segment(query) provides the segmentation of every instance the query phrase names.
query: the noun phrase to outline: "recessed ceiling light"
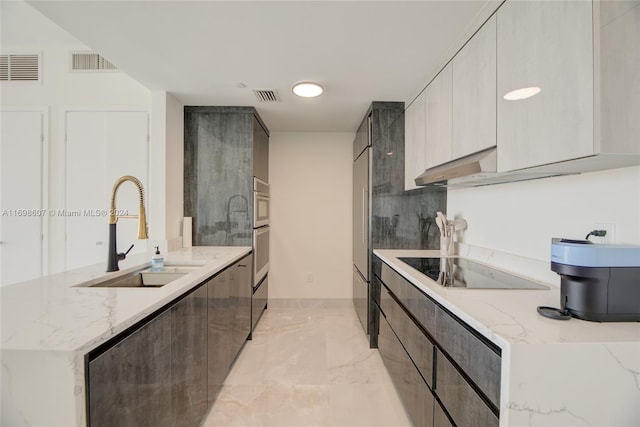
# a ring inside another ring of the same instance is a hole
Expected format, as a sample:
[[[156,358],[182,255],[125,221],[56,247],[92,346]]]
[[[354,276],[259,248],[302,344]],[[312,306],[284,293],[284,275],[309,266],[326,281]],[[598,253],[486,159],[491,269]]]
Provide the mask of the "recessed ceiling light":
[[[294,94],[301,97],[310,98],[320,96],[323,92],[323,88],[320,84],[313,82],[300,82],[293,85],[292,90]]]
[[[522,88],[508,92],[502,97],[506,100],[520,100],[524,99],[529,98],[541,92],[541,87],[525,87],[527,88]]]

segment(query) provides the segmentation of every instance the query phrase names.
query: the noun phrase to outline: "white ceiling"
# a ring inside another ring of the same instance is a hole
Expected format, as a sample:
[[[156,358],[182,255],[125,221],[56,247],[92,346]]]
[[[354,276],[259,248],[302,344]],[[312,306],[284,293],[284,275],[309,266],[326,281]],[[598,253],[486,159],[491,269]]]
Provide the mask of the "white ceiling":
[[[499,4],[497,0],[394,1],[83,1],[27,0],[30,4],[77,39],[105,57],[150,89],[169,91],[186,105],[254,105],[271,131],[315,131],[342,132],[355,130],[371,101],[410,101],[470,34]],[[292,83],[303,80],[314,80],[324,85],[326,92],[314,100],[296,98],[291,92]],[[250,90],[255,89],[277,89],[282,101],[276,104],[260,103]]]

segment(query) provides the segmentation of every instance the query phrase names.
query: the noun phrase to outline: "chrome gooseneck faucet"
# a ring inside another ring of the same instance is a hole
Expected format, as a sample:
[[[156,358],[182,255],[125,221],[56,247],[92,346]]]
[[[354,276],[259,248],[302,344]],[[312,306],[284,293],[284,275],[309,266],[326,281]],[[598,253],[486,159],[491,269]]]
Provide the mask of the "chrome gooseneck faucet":
[[[112,191],[109,215],[109,248],[107,272],[119,271],[118,264],[120,260],[124,260],[126,256],[134,246],[133,243],[125,253],[117,253],[116,232],[116,225],[119,218],[138,218],[138,239],[148,239],[148,234],[144,202],[144,191],[142,183],[136,178],[132,176],[127,175],[119,178],[115,183]],[[138,215],[116,215],[116,194],[120,186],[126,181],[130,181],[137,186],[140,200]]]

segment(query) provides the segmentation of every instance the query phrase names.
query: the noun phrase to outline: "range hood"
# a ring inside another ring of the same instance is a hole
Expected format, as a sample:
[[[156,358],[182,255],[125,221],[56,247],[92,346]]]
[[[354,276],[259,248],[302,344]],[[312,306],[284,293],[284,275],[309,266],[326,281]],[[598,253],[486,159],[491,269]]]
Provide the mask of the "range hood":
[[[417,186],[434,186],[454,188],[463,188],[529,180],[580,173],[575,170],[562,170],[565,168],[533,168],[501,173],[497,173],[497,148],[493,147],[428,169],[414,180]]]
[[[540,166],[506,172],[497,172],[497,147],[493,147],[428,169],[415,180],[416,185],[455,188],[465,188],[530,180],[588,172],[640,165],[640,154],[603,153]]]
[[[450,181],[460,178],[467,177],[475,179],[495,174],[497,170],[497,150],[495,147],[486,150],[427,169],[425,172],[415,179],[416,185],[423,186],[433,184],[445,185]]]

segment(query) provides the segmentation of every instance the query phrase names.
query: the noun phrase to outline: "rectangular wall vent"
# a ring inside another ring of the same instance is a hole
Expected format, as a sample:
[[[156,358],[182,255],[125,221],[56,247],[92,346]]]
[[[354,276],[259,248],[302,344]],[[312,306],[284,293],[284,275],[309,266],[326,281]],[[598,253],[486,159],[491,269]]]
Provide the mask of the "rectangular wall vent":
[[[277,90],[271,89],[254,89],[253,92],[256,96],[260,102],[280,102],[280,99]]]
[[[117,67],[99,54],[91,52],[71,52],[71,71],[118,71]]]
[[[40,54],[2,54],[0,57],[0,81],[40,81]]]

